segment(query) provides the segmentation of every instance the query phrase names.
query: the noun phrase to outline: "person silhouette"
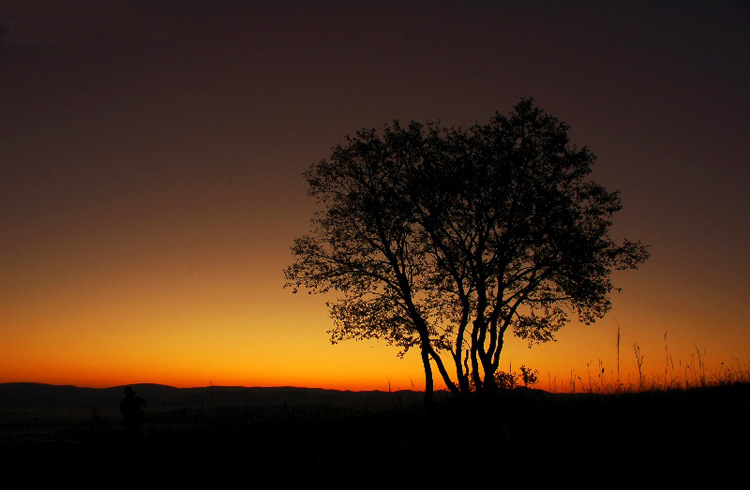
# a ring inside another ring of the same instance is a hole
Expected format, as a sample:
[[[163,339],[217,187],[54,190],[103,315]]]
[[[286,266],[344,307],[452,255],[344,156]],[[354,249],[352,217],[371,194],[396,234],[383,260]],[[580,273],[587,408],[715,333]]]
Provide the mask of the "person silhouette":
[[[143,410],[146,406],[144,399],[136,395],[136,392],[130,387],[124,388],[125,397],[120,404],[120,411],[123,417],[127,435],[130,440],[134,440],[138,437],[140,426],[143,421],[144,415]]]

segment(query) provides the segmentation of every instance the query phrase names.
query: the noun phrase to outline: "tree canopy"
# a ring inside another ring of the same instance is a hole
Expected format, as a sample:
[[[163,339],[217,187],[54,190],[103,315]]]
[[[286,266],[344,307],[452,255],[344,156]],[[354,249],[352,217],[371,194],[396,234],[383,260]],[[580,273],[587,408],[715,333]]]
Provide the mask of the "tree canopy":
[[[613,215],[621,209],[620,195],[589,179],[595,157],[586,147],[578,148],[569,142],[567,125],[535,106],[533,99],[522,99],[507,116],[496,113],[488,124],[459,128],[413,122],[405,126],[396,121],[380,130],[363,129],[334,148],[331,157],[312,165],[305,175],[311,196],[317,199],[319,210],[313,215],[311,232],[293,241],[293,263],[285,269],[286,287],[320,293],[335,292],[335,299],[327,303],[334,323],[330,333],[333,343],[346,339],[379,338],[401,348],[401,354],[416,346],[420,351],[425,374],[426,397],[430,398],[433,390],[433,364],[449,390],[458,394],[494,392],[505,335],[508,331],[532,343],[549,341],[574,316],[586,323],[594,322],[610,309],[611,277],[614,270],[635,269],[648,258],[648,248],[636,240],[615,241],[610,235]]]

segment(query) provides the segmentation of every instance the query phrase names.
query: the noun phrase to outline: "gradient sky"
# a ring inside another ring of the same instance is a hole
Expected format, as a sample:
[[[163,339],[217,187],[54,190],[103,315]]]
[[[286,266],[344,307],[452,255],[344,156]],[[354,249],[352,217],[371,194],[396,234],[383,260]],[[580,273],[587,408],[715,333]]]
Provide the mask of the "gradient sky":
[[[540,107],[571,125],[571,140],[598,155],[594,177],[611,189],[620,189],[624,208],[616,220],[615,236],[641,239],[652,246],[652,257],[640,270],[615,275],[614,309],[593,327],[570,323],[553,343],[528,349],[522,341],[509,341],[500,367],[531,365],[559,389],[567,386],[572,372],[586,382],[604,367],[607,380],[617,369],[617,328],[621,327],[621,380],[635,370],[634,344],[641,346],[646,374],[663,377],[669,354],[677,375],[696,366],[698,352],[709,369],[750,364],[750,156],[750,5],[742,1],[711,2],[295,1],[260,2],[179,0],[1,0],[0,17],[0,381],[31,381],[99,387],[142,382],[187,386],[228,385],[261,386],[288,385],[345,389],[423,389],[423,373],[416,353],[398,360],[396,350],[373,341],[330,345],[325,298],[282,290],[292,239],[307,232],[314,207],[301,174],[350,133],[394,120],[438,120],[453,126],[487,122],[496,111],[507,113],[521,97],[533,96]]]

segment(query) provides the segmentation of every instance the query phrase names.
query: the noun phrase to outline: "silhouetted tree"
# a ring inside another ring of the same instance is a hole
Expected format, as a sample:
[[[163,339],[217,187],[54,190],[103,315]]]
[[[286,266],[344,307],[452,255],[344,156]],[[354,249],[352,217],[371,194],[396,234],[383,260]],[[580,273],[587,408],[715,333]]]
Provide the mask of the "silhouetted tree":
[[[611,271],[636,268],[648,258],[647,246],[626,239],[618,245],[610,236],[611,218],[621,207],[619,195],[587,179],[595,158],[585,147],[579,149],[569,143],[568,126],[534,106],[533,99],[523,99],[507,117],[496,113],[489,123],[464,129],[412,122],[405,128],[397,121],[381,130],[361,130],[334,149],[330,158],[316,163],[305,173],[310,195],[316,198],[321,208],[312,219],[313,232],[293,241],[294,262],[285,270],[286,286],[321,293],[336,292],[336,300],[327,303],[335,325],[329,332],[334,343],[344,339],[380,338],[401,348],[400,355],[413,347],[419,347],[425,373],[426,400],[433,395],[433,363],[449,390],[455,393],[493,393],[497,387],[496,375],[505,334],[509,330],[532,343],[550,341],[574,312],[582,322],[591,323],[610,310]]]

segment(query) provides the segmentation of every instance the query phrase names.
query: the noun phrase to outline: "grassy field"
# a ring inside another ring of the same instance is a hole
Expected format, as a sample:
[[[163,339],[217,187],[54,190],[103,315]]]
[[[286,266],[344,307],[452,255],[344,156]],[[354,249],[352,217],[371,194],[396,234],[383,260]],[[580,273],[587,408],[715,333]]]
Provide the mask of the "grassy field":
[[[492,402],[462,401],[441,398],[430,411],[419,403],[404,403],[395,398],[391,407],[375,409],[345,408],[331,404],[150,409],[137,442],[128,442],[115,409],[2,408],[0,412],[0,457],[3,478],[18,483],[4,488],[41,488],[63,485],[79,488],[200,489],[210,488],[296,488],[304,485],[331,488],[396,488],[444,484],[499,488],[505,485],[571,484],[573,488],[616,487],[634,484],[679,484],[686,488],[719,484],[744,476],[750,432],[750,386],[746,382],[685,390],[600,394],[596,393],[558,394],[520,388],[509,392]]]

